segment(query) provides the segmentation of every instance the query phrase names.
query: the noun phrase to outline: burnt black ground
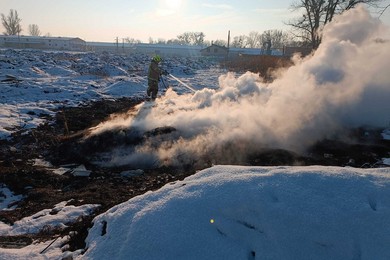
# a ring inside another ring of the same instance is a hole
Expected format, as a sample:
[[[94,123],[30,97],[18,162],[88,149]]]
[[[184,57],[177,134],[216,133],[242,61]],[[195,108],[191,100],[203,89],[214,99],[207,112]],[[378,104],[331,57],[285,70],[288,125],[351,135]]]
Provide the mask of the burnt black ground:
[[[97,151],[99,147],[99,139],[95,140],[95,147],[86,146],[81,140],[87,128],[97,125],[114,113],[124,113],[143,101],[139,99],[127,98],[123,98],[115,100],[102,100],[90,103],[77,107],[69,107],[58,110],[55,118],[47,117],[47,122],[35,129],[30,130],[20,129],[15,132],[10,140],[0,140],[0,184],[5,184],[16,194],[22,194],[26,197],[19,202],[15,210],[7,211],[0,211],[0,221],[11,224],[20,219],[31,215],[43,209],[49,209],[59,202],[66,201],[73,205],[88,204],[100,204],[101,206],[93,215],[81,218],[64,230],[58,230],[47,227],[38,234],[27,234],[16,237],[0,237],[0,247],[24,246],[30,243],[35,239],[40,240],[54,239],[57,237],[72,234],[76,231],[76,235],[72,235],[69,244],[71,251],[85,247],[85,240],[93,217],[120,203],[128,200],[149,190],[155,190],[170,182],[181,180],[201,169],[209,167],[211,163],[184,165],[177,167],[164,167],[148,169],[144,169],[144,174],[131,177],[124,177],[119,174],[129,168],[105,168],[90,164],[88,158],[90,154]],[[280,149],[260,149],[252,153],[245,161],[243,165],[266,166],[295,165],[315,165],[338,166],[367,167],[386,167],[380,163],[382,158],[388,158],[390,154],[390,141],[383,140],[380,134],[383,129],[361,128],[350,129],[342,136],[320,141],[304,153],[300,154]],[[83,164],[93,173],[88,177],[75,177],[70,174],[56,175],[46,168],[34,166],[32,159],[41,158],[51,162],[55,166],[66,164]],[[144,138],[151,136],[173,132],[175,128],[163,127],[143,134]],[[220,163],[212,159],[211,155],[204,155],[204,162]],[[100,139],[106,141],[110,138],[109,134]],[[135,144],[143,140],[134,140]]]

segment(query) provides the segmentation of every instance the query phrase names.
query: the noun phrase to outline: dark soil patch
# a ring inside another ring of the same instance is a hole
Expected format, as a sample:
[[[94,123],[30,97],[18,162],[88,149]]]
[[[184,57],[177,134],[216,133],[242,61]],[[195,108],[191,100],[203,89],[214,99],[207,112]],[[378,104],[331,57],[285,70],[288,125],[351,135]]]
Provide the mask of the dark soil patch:
[[[122,98],[117,100],[103,100],[91,103],[78,107],[61,109],[53,119],[31,131],[20,130],[15,132],[10,140],[0,140],[0,184],[4,184],[16,194],[22,194],[25,198],[18,202],[15,210],[0,211],[0,221],[10,224],[25,217],[30,216],[44,209],[50,209],[60,202],[68,200],[71,205],[96,204],[101,205],[93,215],[82,217],[75,223],[70,223],[68,228],[64,230],[52,230],[48,227],[38,234],[28,234],[24,236],[0,237],[0,247],[21,247],[29,244],[34,240],[50,240],[56,237],[72,234],[69,244],[72,251],[85,246],[85,238],[93,217],[116,205],[128,200],[133,197],[144,193],[149,190],[155,190],[172,181],[183,179],[193,172],[183,172],[176,169],[164,168],[145,170],[143,175],[126,177],[119,174],[126,169],[108,169],[96,167],[88,164],[82,157],[78,157],[65,149],[77,143],[82,134],[69,138],[71,134],[82,133],[85,129],[96,125],[114,113],[124,113],[142,101],[137,99]],[[32,161],[38,157],[49,161],[56,166],[69,163],[76,164],[84,163],[92,172],[89,177],[76,177],[70,174],[58,175],[44,167],[34,166]]]

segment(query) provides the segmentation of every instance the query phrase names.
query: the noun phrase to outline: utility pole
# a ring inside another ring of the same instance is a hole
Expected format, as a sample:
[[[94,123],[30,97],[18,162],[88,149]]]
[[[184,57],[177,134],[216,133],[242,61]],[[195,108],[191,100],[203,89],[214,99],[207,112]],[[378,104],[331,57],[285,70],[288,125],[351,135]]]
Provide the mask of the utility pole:
[[[230,44],[230,31],[229,29],[228,34],[227,49],[227,53],[226,62],[229,58],[229,54]]]
[[[118,53],[119,43],[119,39],[120,38],[116,37],[116,49]]]

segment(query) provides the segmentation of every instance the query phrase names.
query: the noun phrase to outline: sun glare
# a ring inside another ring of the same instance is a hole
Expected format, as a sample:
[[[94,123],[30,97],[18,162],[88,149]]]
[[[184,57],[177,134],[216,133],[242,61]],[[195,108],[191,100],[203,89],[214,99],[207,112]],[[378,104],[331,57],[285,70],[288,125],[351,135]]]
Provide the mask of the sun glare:
[[[181,7],[182,3],[182,0],[166,0],[164,1],[167,8],[173,10],[177,10]]]

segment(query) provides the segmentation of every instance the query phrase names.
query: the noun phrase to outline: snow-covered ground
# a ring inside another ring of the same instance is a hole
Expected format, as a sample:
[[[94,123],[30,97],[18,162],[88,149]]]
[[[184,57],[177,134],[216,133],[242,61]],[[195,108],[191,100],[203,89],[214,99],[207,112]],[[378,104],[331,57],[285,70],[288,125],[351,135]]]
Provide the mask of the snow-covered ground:
[[[62,228],[67,225],[64,223],[71,223],[75,221],[79,217],[85,215],[89,215],[96,208],[100,205],[83,205],[78,207],[66,204],[69,202],[61,202],[52,209],[46,209],[35,214],[29,217],[17,221],[11,226],[0,223],[0,236],[14,235],[18,235],[32,233],[37,233],[41,230],[46,226],[50,226],[52,228]]]
[[[44,122],[40,115],[53,115],[56,109],[66,106],[76,106],[84,102],[102,99],[125,97],[146,97],[147,77],[147,71],[151,56],[141,55],[142,54],[129,56],[104,53],[79,53],[39,51],[35,50],[20,50],[0,49],[0,138],[6,138],[17,128],[32,128]],[[183,81],[190,82],[195,89],[210,88],[216,87],[221,70],[216,67],[213,61],[203,58],[166,58],[161,65],[173,75],[180,77]],[[165,84],[174,87],[180,93],[188,91],[168,76]],[[161,94],[166,90],[161,84]]]
[[[0,249],[0,259],[59,259],[68,256],[85,259],[390,259],[390,168],[366,169],[315,166],[307,167],[266,167],[214,166],[176,183],[169,184],[157,191],[149,192],[118,205],[96,218],[87,238],[87,251],[68,252],[62,246],[68,238],[63,236],[49,246],[50,242],[36,243],[20,249]],[[390,66],[390,31],[360,7],[337,19],[324,30],[324,41],[314,56],[305,60],[296,60],[296,64],[272,83],[266,85],[256,74],[248,73],[241,75],[227,74],[207,60],[187,58],[166,59],[163,64],[170,72],[199,91],[192,93],[172,79],[168,81],[174,91],[163,92],[158,104],[142,122],[134,121],[121,122],[121,128],[136,123],[150,128],[171,125],[187,134],[187,139],[169,146],[170,151],[157,146],[158,153],[143,146],[143,150],[164,159],[174,158],[176,152],[190,152],[195,155],[217,142],[228,142],[245,139],[254,145],[275,145],[286,148],[294,148],[333,134],[344,124],[353,126],[368,124],[388,126],[390,106],[390,80],[388,70]],[[126,96],[145,96],[146,72],[150,56],[121,56],[110,54],[47,52],[28,50],[0,50],[0,137],[7,138],[17,128],[29,129],[43,122],[39,115],[46,114],[53,115],[56,108],[80,104],[85,101]],[[0,234],[20,234],[26,231],[35,232],[45,225],[59,226],[94,209],[98,205],[68,206],[65,201],[52,208],[16,222],[13,226],[1,223]],[[22,198],[3,187],[2,206],[4,211],[14,201]],[[119,161],[132,155],[122,152]],[[388,139],[389,131],[385,130],[382,138]],[[109,121],[102,126],[109,127]],[[383,158],[385,164],[390,158]]]
[[[134,259],[390,259],[390,173],[389,169],[380,169],[364,170],[360,169],[316,166],[310,167],[265,167],[215,166],[179,182],[168,185],[156,192],[149,192],[113,208],[95,219],[95,224],[89,233],[87,253],[79,259],[125,259],[130,256]]]

